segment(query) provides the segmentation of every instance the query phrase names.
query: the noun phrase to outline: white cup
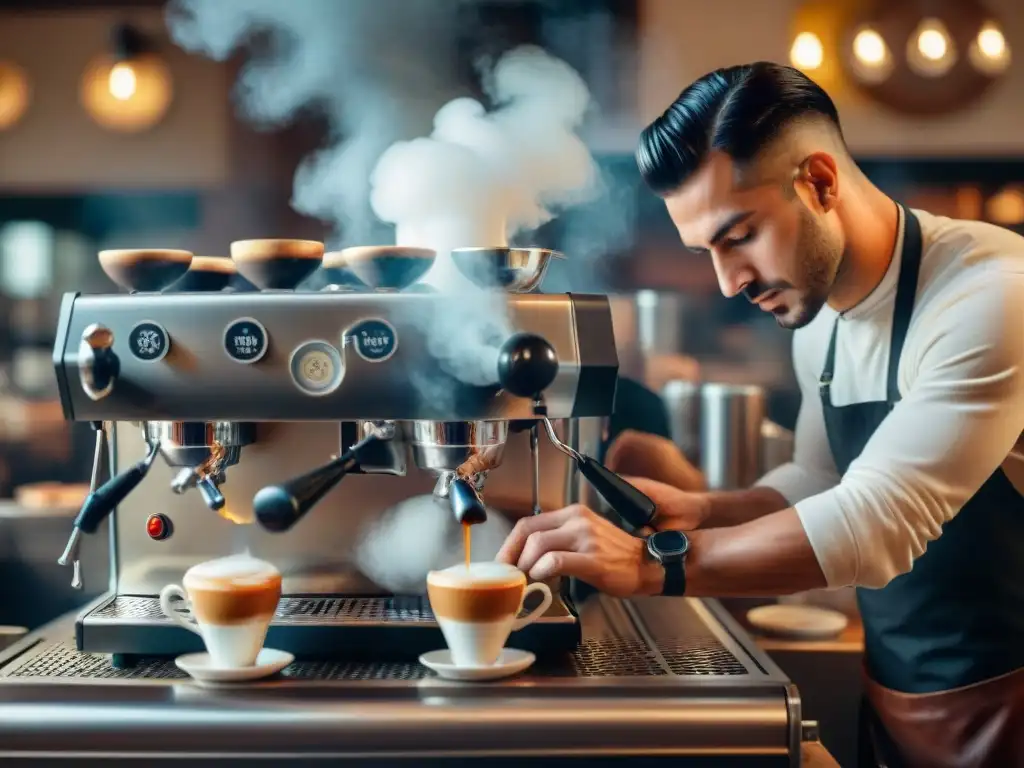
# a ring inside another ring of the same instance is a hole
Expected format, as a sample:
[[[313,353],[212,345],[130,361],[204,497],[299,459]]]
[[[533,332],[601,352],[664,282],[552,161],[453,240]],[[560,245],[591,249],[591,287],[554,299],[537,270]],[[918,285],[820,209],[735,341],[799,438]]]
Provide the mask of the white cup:
[[[168,585],[160,593],[160,605],[164,614],[185,628],[201,636],[214,667],[227,669],[253,666],[263,645],[281,595],[281,574],[272,564],[243,554],[196,564],[185,573],[182,586]],[[177,602],[185,602],[191,613],[190,618],[175,607]]]
[[[546,612],[552,602],[552,594],[547,585],[539,582],[527,585],[526,575],[514,566],[496,562],[478,562],[430,572],[427,577],[427,587],[430,604],[451,653],[453,665],[465,667],[494,665],[498,659],[510,634],[530,624]],[[535,591],[543,593],[542,603],[523,617],[518,616],[527,595]]]

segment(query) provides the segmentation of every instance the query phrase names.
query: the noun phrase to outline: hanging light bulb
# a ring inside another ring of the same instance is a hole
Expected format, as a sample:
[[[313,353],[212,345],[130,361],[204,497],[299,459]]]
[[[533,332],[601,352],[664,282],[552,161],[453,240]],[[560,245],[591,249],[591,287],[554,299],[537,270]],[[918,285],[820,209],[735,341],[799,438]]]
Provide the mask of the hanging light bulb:
[[[111,96],[121,101],[127,101],[136,93],[137,85],[137,77],[134,68],[130,62],[124,61],[116,63],[111,69],[108,79],[108,86]]]
[[[929,17],[923,20],[911,35],[907,45],[907,63],[914,72],[924,77],[940,77],[948,73],[956,63],[957,53],[954,43],[945,25],[940,19]]]
[[[893,68],[893,59],[888,46],[879,32],[870,26],[862,26],[855,32],[852,42],[852,56],[851,66],[856,77],[866,83],[877,84],[888,78]]]
[[[12,127],[20,121],[28,109],[31,93],[28,77],[20,66],[10,61],[0,61],[0,130],[6,130]]]
[[[172,98],[172,82],[168,69],[147,38],[138,30],[128,25],[119,25],[113,29],[113,51],[103,53],[91,61],[84,74],[81,86],[81,98],[84,106],[96,122],[109,129],[129,132],[143,130],[156,124],[166,113]]]
[[[1001,74],[1009,67],[1011,57],[1010,49],[1000,28],[995,22],[988,21],[982,26],[968,50],[968,57],[974,67],[983,73],[994,76]]]
[[[793,66],[804,71],[812,71],[821,67],[824,57],[824,52],[821,40],[815,33],[805,31],[796,36],[790,50],[790,59]]]

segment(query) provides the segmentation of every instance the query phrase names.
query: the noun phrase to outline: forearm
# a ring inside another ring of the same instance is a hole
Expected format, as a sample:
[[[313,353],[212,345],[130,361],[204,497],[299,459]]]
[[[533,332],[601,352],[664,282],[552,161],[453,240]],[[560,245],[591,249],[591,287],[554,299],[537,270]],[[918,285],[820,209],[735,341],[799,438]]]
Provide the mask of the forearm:
[[[738,491],[709,492],[700,495],[706,505],[703,513],[704,521],[701,525],[702,529],[731,527],[741,525],[758,519],[789,506],[785,498],[775,488],[763,487],[755,487]]]
[[[686,562],[687,595],[701,597],[741,597],[786,595],[826,587],[826,579],[795,510],[788,508],[733,527],[698,530],[689,533],[690,549]],[[655,563],[646,567],[643,590],[649,594],[660,594],[663,586],[663,568]]]

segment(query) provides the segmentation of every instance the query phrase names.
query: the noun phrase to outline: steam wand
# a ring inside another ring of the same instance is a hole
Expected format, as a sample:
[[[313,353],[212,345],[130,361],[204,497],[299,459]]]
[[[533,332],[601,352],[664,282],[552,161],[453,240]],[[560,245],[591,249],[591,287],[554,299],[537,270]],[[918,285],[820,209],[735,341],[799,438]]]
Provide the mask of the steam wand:
[[[505,390],[518,397],[528,397],[533,401],[535,414],[544,425],[548,438],[557,449],[573,459],[582,475],[620,517],[628,528],[635,531],[650,525],[655,515],[656,509],[654,502],[632,485],[594,459],[566,445],[559,440],[548,417],[542,393],[555,379],[559,365],[555,351],[547,340],[534,334],[520,333],[507,340],[501,349],[498,362],[499,382]],[[535,502],[535,515],[539,505]],[[534,439],[531,433],[531,448]]]
[[[71,586],[75,589],[81,589],[83,585],[78,554],[81,534],[93,534],[105,518],[138,486],[148,473],[159,452],[160,442],[156,441],[151,445],[149,454],[143,459],[98,487],[106,443],[106,433],[102,422],[91,422],[96,434],[96,440],[90,492],[74,522],[74,526],[65,550],[58,560],[59,565],[66,566],[73,561],[73,578]]]

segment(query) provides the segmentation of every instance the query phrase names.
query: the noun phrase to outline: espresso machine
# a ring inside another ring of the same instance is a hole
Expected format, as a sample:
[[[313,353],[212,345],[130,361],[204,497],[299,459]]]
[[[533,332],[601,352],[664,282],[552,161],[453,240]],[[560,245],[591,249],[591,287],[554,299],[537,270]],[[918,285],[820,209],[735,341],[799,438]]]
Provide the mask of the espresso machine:
[[[339,657],[406,658],[444,645],[424,594],[393,594],[368,579],[353,563],[353,547],[367,521],[412,497],[427,496],[448,511],[454,535],[487,519],[489,495],[521,497],[526,514],[582,501],[595,489],[629,526],[642,526],[654,514],[651,501],[592,459],[603,420],[613,409],[618,368],[609,303],[604,296],[538,293],[538,287],[555,252],[534,248],[464,248],[451,252],[452,263],[504,318],[508,337],[494,340],[492,382],[467,384],[436,358],[436,322],[459,298],[421,281],[433,264],[433,252],[383,247],[328,253],[305,241],[262,241],[257,258],[235,257],[234,264],[254,290],[175,290],[191,263],[178,252],[166,259],[157,251],[133,262],[131,254],[103,265],[125,293],[64,296],[53,355],[65,418],[92,423],[97,435],[92,489],[60,559],[81,582],[77,554],[81,535],[93,534],[107,517],[112,552],[109,592],[77,617],[77,650],[113,655],[115,666],[143,656],[168,656],[201,650],[201,639],[163,616],[157,595],[194,563],[242,551],[272,562],[283,572],[283,595],[266,643],[304,658]],[[567,582],[544,617],[512,636],[513,645],[538,653],[571,651],[581,639],[578,615]],[[295,290],[316,268],[328,272],[324,291]]]

